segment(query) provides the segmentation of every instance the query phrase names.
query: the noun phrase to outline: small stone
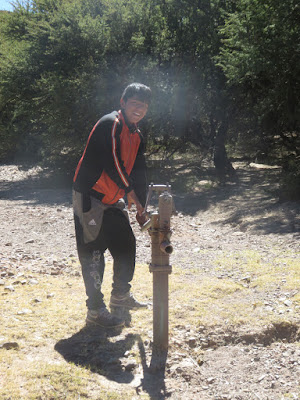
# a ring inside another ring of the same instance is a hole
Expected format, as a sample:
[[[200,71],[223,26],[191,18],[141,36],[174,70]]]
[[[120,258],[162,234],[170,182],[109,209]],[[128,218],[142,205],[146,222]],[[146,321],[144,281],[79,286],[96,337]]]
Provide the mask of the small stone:
[[[261,382],[266,376],[267,375],[263,375],[258,378],[258,382]]]
[[[49,293],[48,295],[47,293],[47,298],[53,298],[55,296],[54,293]]]
[[[241,278],[241,280],[246,282],[249,283],[250,283],[251,279],[251,277],[249,276],[245,276]]]
[[[197,364],[200,366],[204,364],[204,360],[200,357],[197,359]]]
[[[32,310],[28,309],[24,309],[17,312],[18,315],[24,315],[31,314],[32,312]]]
[[[34,285],[38,284],[38,281],[35,279],[30,279],[28,283],[32,285]]]
[[[196,346],[196,342],[197,342],[195,337],[192,337],[188,339],[188,345],[193,348]]]
[[[207,383],[210,384],[214,383],[215,379],[214,377],[211,377],[207,379]]]
[[[1,343],[0,347],[5,349],[8,350],[15,349],[19,349],[19,346],[17,342],[7,342],[2,344]]]
[[[4,286],[5,285],[5,281],[4,280],[0,280],[0,286]]]
[[[39,298],[36,298],[32,300],[34,301],[32,302],[36,303],[40,303],[43,301]]]
[[[244,232],[238,231],[234,232],[231,234],[234,236],[244,236],[245,235]]]
[[[6,243],[5,242],[5,246],[12,246],[12,243],[10,242]]]
[[[15,291],[15,288],[12,286],[6,286],[5,285],[4,290],[8,292],[10,291],[11,292]]]
[[[35,242],[35,240],[34,239],[30,239],[26,241],[25,244],[31,244]]]
[[[137,366],[137,364],[135,360],[129,360],[124,367],[126,371],[130,371],[134,370]]]
[[[292,304],[293,304],[291,300],[285,300],[284,303],[284,305],[288,307],[292,306]]]

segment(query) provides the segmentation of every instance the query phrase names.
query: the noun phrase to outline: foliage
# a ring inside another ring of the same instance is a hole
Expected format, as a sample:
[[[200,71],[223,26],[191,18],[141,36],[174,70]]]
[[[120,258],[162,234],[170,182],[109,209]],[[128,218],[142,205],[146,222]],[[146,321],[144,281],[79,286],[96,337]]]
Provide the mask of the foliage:
[[[211,131],[218,122],[221,107],[219,83],[223,76],[216,70],[212,57],[217,54],[219,42],[218,34],[215,28],[216,20],[220,18],[219,1],[199,3],[195,10],[195,4],[189,0],[181,1],[170,0],[166,2],[148,1],[102,1],[90,0],[86,2],[75,0],[54,2],[49,0],[32,0],[23,5],[18,3],[14,12],[6,16],[3,32],[5,38],[3,46],[7,46],[1,66],[2,83],[1,92],[2,96],[1,105],[5,121],[13,121],[13,132],[24,141],[24,130],[26,134],[28,147],[49,156],[51,149],[50,143],[61,142],[61,136],[69,149],[85,137],[98,116],[116,106],[122,89],[130,80],[143,81],[153,87],[155,100],[148,125],[149,136],[184,136],[201,147],[205,153],[212,147]]]
[[[243,155],[252,154],[264,162],[286,157],[292,153],[299,157],[299,52],[300,27],[296,22],[300,7],[296,1],[216,0],[193,1],[189,0],[57,0],[28,0],[16,3],[12,13],[1,13],[0,66],[0,157],[2,161],[16,154],[56,162],[62,159],[72,170],[90,130],[99,117],[117,107],[122,89],[131,81],[140,81],[152,86],[154,98],[144,130],[148,135],[148,149],[157,143],[166,143],[170,154],[189,143],[198,146],[200,159],[214,154],[215,165],[221,170],[229,166],[226,149],[239,150]]]
[[[256,126],[248,132],[260,137],[260,148],[265,156],[277,147],[279,137],[282,142],[280,147],[290,151],[295,151],[299,156],[300,144],[295,133],[299,132],[300,124],[300,77],[300,51],[299,47],[300,33],[300,28],[297,22],[299,15],[299,5],[297,1],[291,0],[284,2],[277,0],[267,0],[262,2],[251,0],[239,0],[235,12],[227,14],[225,25],[219,29],[223,36],[223,45],[217,58],[226,76],[229,86],[234,89],[238,99],[256,120]]]

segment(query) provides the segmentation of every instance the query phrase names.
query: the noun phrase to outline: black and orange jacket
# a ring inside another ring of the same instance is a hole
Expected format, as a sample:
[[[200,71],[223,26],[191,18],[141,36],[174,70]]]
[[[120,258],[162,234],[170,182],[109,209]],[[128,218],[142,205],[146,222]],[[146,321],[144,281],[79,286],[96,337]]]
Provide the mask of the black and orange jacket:
[[[142,205],[145,205],[146,193],[146,167],[145,158],[143,153],[144,149],[143,139],[139,130],[136,125],[127,124],[124,116],[121,111],[115,111],[110,114],[106,115],[97,122],[90,134],[85,149],[77,167],[74,178],[74,189],[79,192],[83,193],[87,193],[98,198],[105,204],[112,204],[116,202],[133,188]]]

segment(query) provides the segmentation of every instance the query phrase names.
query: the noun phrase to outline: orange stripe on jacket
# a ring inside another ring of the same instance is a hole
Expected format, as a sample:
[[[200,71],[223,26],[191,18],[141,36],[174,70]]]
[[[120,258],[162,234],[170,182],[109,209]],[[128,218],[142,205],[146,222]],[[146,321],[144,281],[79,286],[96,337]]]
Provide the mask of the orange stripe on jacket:
[[[128,187],[129,185],[129,184],[122,171],[120,165],[116,152],[116,143],[115,134],[117,125],[119,121],[116,117],[112,130],[112,144],[113,156],[116,168],[125,186]]]

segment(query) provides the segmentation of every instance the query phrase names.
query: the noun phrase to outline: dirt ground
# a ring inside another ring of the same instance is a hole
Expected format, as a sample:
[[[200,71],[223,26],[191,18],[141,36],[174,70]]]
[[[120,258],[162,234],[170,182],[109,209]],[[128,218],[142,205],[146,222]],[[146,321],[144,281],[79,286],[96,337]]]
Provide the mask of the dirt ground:
[[[164,370],[153,374],[144,374],[137,385],[137,399],[139,390],[147,391],[153,399],[204,399],[223,400],[234,399],[247,400],[254,399],[300,399],[300,333],[299,329],[300,313],[299,305],[287,328],[280,326],[257,331],[247,332],[240,330],[228,333],[218,326],[214,331],[202,326],[196,331],[178,323],[177,337],[170,339],[170,348]],[[206,276],[220,274],[214,268],[214,255],[222,251],[236,251],[248,249],[258,251],[267,258],[272,258],[274,250],[294,254],[299,262],[300,224],[300,203],[278,203],[278,185],[279,169],[266,166],[235,163],[239,181],[220,186],[212,185],[209,180],[200,179],[192,194],[186,195],[174,193],[177,215],[172,218],[172,243],[175,249],[170,261],[184,270],[197,265],[200,273]],[[15,165],[0,165],[0,209],[1,221],[0,270],[2,278],[13,272],[17,261],[22,263],[33,272],[45,272],[55,275],[64,270],[64,274],[73,274],[72,267],[66,261],[71,257],[77,257],[74,237],[70,182],[61,176],[54,176],[48,171],[36,166],[25,168]],[[148,263],[150,259],[150,243],[133,221],[133,226],[137,239],[137,263]],[[284,298],[286,302],[298,292],[283,293],[279,290],[260,300],[275,304],[277,298]],[[203,363],[197,363],[190,357],[186,356],[190,347],[200,346],[203,353]],[[238,280],[247,278],[240,276],[232,276]],[[208,253],[200,250],[210,249]],[[132,211],[130,219],[134,220]]]

